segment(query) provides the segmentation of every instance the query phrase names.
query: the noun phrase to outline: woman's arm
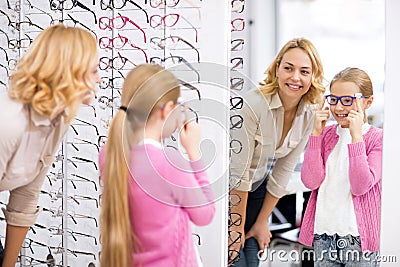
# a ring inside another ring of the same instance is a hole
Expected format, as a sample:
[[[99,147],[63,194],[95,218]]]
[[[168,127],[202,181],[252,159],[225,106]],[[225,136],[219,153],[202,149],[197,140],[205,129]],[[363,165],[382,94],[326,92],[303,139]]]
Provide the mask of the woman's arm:
[[[18,114],[9,111],[0,113],[0,128],[2,129],[0,132],[0,181],[6,176],[7,168],[10,160],[13,156],[21,139],[21,137],[25,129],[25,117],[20,115],[23,114],[20,109],[16,110],[11,108],[11,111],[18,112]],[[13,225],[16,218],[18,222],[19,217],[25,215],[21,213],[10,213],[5,209],[3,209],[7,221],[6,232],[6,237],[4,249],[3,267],[14,267],[23,242],[30,226],[19,226]],[[12,206],[13,202],[12,191],[11,192],[7,207]],[[19,205],[23,207],[26,203],[22,200]],[[37,214],[35,214],[33,220],[35,220]],[[5,107],[4,102],[2,106]],[[5,103],[9,105],[9,102]]]
[[[280,198],[288,193],[287,186],[299,159],[299,157],[307,143],[307,138],[303,136],[303,139],[299,142],[295,148],[284,157],[277,159],[274,167],[272,173],[268,175],[269,179],[267,185],[267,193],[264,199],[263,205],[259,213],[256,221],[249,232],[246,234],[246,238],[251,237],[255,237],[261,250],[269,245],[271,235],[269,230],[268,223],[269,218]],[[308,136],[309,131],[308,130],[304,136]]]
[[[267,185],[267,189],[268,193],[277,198],[281,198],[288,193],[287,186],[289,182],[295,168],[299,160],[299,158],[305,147],[307,143],[308,137],[308,133],[303,136],[301,140],[293,150],[291,151],[284,157],[277,159],[274,167],[272,171],[269,175],[269,179]]]
[[[0,132],[0,182],[6,174],[8,165],[10,160],[13,156],[17,148],[17,147],[21,140],[22,135],[25,129],[24,124],[24,120],[23,122],[24,117],[17,117],[13,118],[10,116],[5,116],[8,114],[0,114],[0,129],[2,129]],[[22,120],[22,122],[10,123],[10,120]],[[6,113],[4,110],[2,113]],[[2,189],[0,185],[0,190]]]
[[[14,266],[27,232],[32,224],[33,225],[40,211],[37,207],[37,203],[41,186],[38,187],[34,182],[32,183],[15,189],[10,192],[10,194],[7,206],[3,210],[7,223],[6,234],[5,253],[2,267]],[[40,185],[43,183],[44,175],[41,179]]]
[[[231,129],[230,130],[230,163],[229,167],[230,191],[229,193],[231,198],[236,197],[239,199],[238,203],[234,205],[230,205],[230,221],[228,239],[228,251],[231,258],[228,259],[228,264],[232,263],[238,255],[240,248],[244,246],[245,240],[245,233],[244,228],[246,220],[246,211],[248,195],[248,191],[251,189],[252,183],[249,170],[253,160],[254,154],[254,150],[256,143],[255,137],[259,124],[259,120],[253,109],[257,105],[252,105],[244,99],[244,104],[242,109],[230,111],[231,121],[235,121],[235,119],[242,119],[242,126],[238,125],[230,125]],[[240,236],[240,240],[232,240],[236,236]],[[268,130],[272,129],[264,129]]]
[[[235,125],[230,125],[230,160],[229,171],[231,187],[240,191],[251,191],[252,183],[249,170],[251,166],[254,156],[254,152],[256,144],[256,133],[259,126],[260,120],[255,113],[256,105],[246,101],[244,97],[243,109],[237,110],[232,110],[230,114],[232,122],[239,122]],[[260,130],[271,131],[274,129],[261,129]],[[251,98],[250,101],[255,99]],[[260,105],[259,106],[264,107]]]
[[[12,225],[7,224],[6,232],[6,236],[4,256],[2,267],[14,267],[18,257],[22,244],[29,229],[29,227],[14,226]]]

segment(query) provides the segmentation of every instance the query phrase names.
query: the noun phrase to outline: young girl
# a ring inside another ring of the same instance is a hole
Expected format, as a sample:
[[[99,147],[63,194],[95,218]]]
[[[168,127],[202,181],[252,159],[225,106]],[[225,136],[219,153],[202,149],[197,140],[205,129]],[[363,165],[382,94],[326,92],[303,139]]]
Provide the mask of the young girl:
[[[315,266],[377,266],[376,259],[379,249],[380,234],[382,146],[382,130],[368,124],[365,112],[371,105],[373,101],[373,90],[370,78],[364,71],[356,68],[346,68],[335,76],[330,85],[330,95],[326,96],[332,114],[337,124],[325,127],[325,124],[329,117],[329,112],[328,108],[316,112],[314,127],[309,141],[301,171],[301,177],[305,186],[313,190],[303,220],[299,241],[310,247],[313,243]]]
[[[37,205],[42,183],[71,121],[74,117],[82,103],[88,104],[94,94],[95,84],[101,81],[98,71],[99,62],[96,39],[87,31],[79,28],[69,27],[59,24],[47,28],[36,37],[26,54],[20,59],[10,79],[10,85],[7,92],[0,94],[0,191],[10,191],[7,207],[3,210],[7,223],[4,260],[2,266],[15,266],[22,243],[29,228],[35,221],[41,210]],[[0,242],[0,266],[3,259],[2,246]]]
[[[101,177],[104,182],[101,216],[101,237],[102,241],[101,266],[198,266],[196,254],[189,222],[199,225],[206,225],[210,223],[215,211],[210,187],[202,161],[199,148],[200,134],[198,125],[194,122],[181,122],[181,112],[186,112],[182,102],[178,80],[168,71],[157,65],[144,64],[137,67],[128,74],[123,86],[120,109],[115,116],[111,125],[107,144],[100,152]],[[171,148],[163,148],[162,143],[163,138],[169,137],[178,127],[180,132],[180,140],[187,153],[190,161],[186,161],[178,151]]]

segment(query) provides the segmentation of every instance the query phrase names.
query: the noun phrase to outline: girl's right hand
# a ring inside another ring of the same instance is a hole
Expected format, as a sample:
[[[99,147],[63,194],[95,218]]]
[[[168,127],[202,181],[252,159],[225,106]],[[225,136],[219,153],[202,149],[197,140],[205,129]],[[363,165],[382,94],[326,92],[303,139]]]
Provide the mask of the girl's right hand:
[[[321,134],[322,132],[324,127],[330,116],[329,111],[329,107],[325,107],[324,109],[315,111],[315,115],[314,124],[313,130],[311,135],[316,136],[322,135]]]
[[[190,160],[195,161],[201,159],[200,142],[201,136],[200,132],[200,128],[198,124],[193,120],[189,120],[189,115],[187,109],[185,109],[185,114],[186,120],[183,124],[181,128],[180,135],[180,140],[182,145],[185,149],[188,154]]]

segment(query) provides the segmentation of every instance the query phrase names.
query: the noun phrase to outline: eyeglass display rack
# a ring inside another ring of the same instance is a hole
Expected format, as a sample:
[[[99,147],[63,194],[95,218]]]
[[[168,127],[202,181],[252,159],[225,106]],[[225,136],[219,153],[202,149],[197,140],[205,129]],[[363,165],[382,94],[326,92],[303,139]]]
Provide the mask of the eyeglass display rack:
[[[251,88],[253,84],[248,76],[249,70],[248,57],[247,53],[248,49],[248,28],[251,21],[247,18],[248,14],[245,0],[232,0],[230,8],[231,12],[231,44],[230,49],[231,53],[230,64],[230,104],[229,102],[230,110],[234,111],[243,108],[243,99],[241,95],[243,92]],[[233,226],[242,223],[241,215],[237,213],[231,213],[231,208],[240,204],[241,199],[239,195],[232,193],[229,198],[228,217],[228,238],[229,242],[228,249],[228,263],[230,264],[236,261],[240,258],[240,253],[233,248],[234,243],[238,242],[240,243],[243,237],[236,231],[235,231]],[[230,155],[233,153],[238,154],[242,152],[242,146],[241,141],[231,138],[229,143]],[[230,116],[230,129],[234,131],[236,130],[238,123],[243,124],[243,118],[239,115],[232,113]],[[232,179],[229,185],[230,189],[233,189],[238,186],[237,182]]]
[[[204,16],[203,10],[214,10],[213,4],[221,11],[221,6],[229,12],[231,5],[205,0],[36,0],[6,0],[0,2],[0,23],[7,26],[0,28],[0,90],[7,90],[9,76],[18,60],[41,31],[54,23],[63,23],[69,26],[84,28],[92,33],[98,41],[101,81],[95,98],[90,105],[81,107],[60,147],[54,163],[46,176],[38,204],[44,208],[36,222],[29,230],[18,260],[17,266],[98,266],[101,247],[99,232],[99,214],[101,206],[101,185],[99,179],[98,152],[101,147],[107,140],[107,133],[112,118],[120,106],[120,93],[124,76],[135,66],[142,63],[158,63],[168,68],[173,66],[173,71],[182,81],[182,93],[185,99],[190,99],[194,106],[190,111],[202,121],[202,111],[198,106],[207,92],[203,92],[201,82],[203,73],[197,68],[204,58],[210,61],[203,52],[210,47],[216,51],[227,52],[229,45],[224,42],[209,44],[215,38],[209,38],[213,33],[216,37],[230,27],[224,24],[220,29],[212,23],[213,16]],[[201,229],[194,227],[193,238],[205,266],[220,266],[219,262],[225,261],[215,257],[226,258],[225,246],[215,245],[214,236]],[[222,206],[217,206],[218,220],[214,220],[213,225],[226,223],[226,212]],[[0,204],[5,205],[9,196],[5,192],[0,192]],[[178,146],[176,138],[171,137],[165,145]],[[5,221],[0,219],[1,235],[5,235]],[[235,64],[240,67],[242,63],[239,59]],[[226,235],[222,230],[221,239]],[[218,231],[225,228],[217,226]],[[224,99],[226,95],[217,97]],[[208,253],[214,253],[209,258]],[[210,31],[212,25],[214,33]],[[208,19],[205,24],[204,17]]]

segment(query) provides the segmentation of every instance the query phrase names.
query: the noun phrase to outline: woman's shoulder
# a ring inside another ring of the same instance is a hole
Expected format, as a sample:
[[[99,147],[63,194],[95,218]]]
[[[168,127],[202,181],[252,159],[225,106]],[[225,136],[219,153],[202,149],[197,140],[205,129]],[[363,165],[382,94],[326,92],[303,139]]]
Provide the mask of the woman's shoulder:
[[[254,89],[249,91],[248,91],[240,95],[246,103],[248,105],[254,107],[259,107],[268,106],[268,101],[270,97],[268,96],[263,95],[258,89]]]
[[[2,117],[7,115],[10,116],[18,114],[21,114],[21,112],[23,108],[23,104],[16,100],[10,97],[8,93],[6,92],[1,92],[0,95],[0,106],[3,111],[8,111],[6,112],[1,112]]]
[[[269,109],[269,104],[270,96],[265,96],[257,89],[256,89],[249,91],[245,92],[242,94],[238,95],[238,96],[243,98],[243,108],[239,110],[235,110],[231,113],[237,113],[243,115],[250,118],[250,117],[254,119],[252,120],[258,121],[261,116],[266,113],[265,111]]]
[[[16,100],[10,98],[7,92],[2,92],[0,95],[0,105],[1,109],[0,116],[0,129],[6,129],[6,131],[2,131],[3,135],[7,133],[11,135],[16,135],[16,134],[24,132],[27,124],[27,119],[26,114],[24,110],[24,105]]]

